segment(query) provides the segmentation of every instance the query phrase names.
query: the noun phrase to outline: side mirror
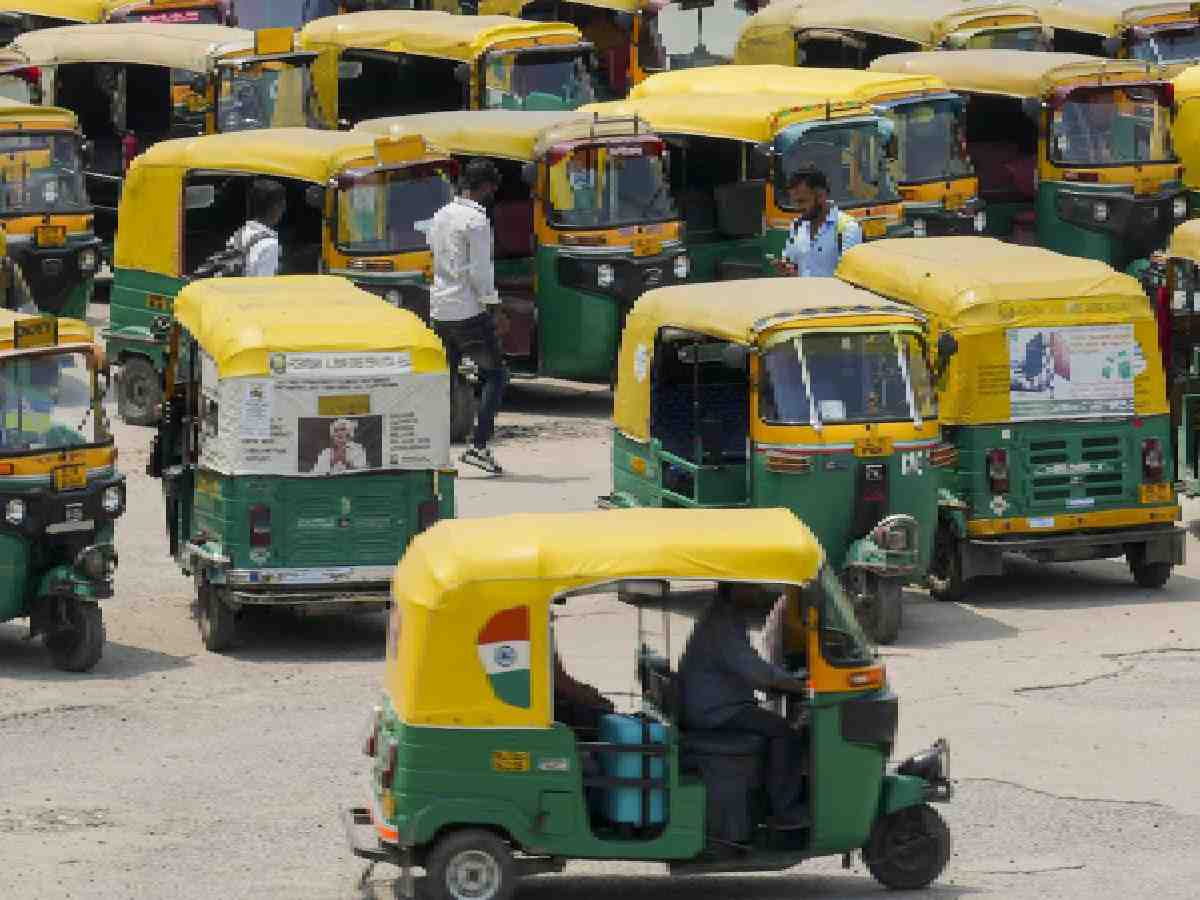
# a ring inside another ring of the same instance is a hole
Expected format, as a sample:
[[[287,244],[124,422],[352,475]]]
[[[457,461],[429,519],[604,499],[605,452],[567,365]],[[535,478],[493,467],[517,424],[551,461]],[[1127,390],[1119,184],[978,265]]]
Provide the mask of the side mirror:
[[[940,382],[948,368],[951,360],[957,353],[960,347],[954,335],[947,331],[941,331],[937,341],[937,358],[934,373],[934,382]]]
[[[186,211],[211,208],[215,203],[215,185],[190,185],[185,187],[184,206]]]
[[[532,187],[536,186],[537,176],[537,165],[533,162],[525,162],[521,168],[521,179],[528,186]]]
[[[466,85],[470,83],[471,77],[471,66],[467,63],[461,63],[454,69],[454,76],[456,81],[461,84]]]
[[[1036,123],[1039,122],[1043,108],[1043,104],[1040,98],[1034,97],[1026,97],[1021,100],[1021,109],[1026,118]]]
[[[308,207],[315,210],[323,210],[325,205],[325,188],[320,185],[309,185],[305,191],[305,202]]]
[[[338,63],[337,76],[339,80],[353,80],[362,76],[363,72],[363,63],[360,61],[342,61]]]

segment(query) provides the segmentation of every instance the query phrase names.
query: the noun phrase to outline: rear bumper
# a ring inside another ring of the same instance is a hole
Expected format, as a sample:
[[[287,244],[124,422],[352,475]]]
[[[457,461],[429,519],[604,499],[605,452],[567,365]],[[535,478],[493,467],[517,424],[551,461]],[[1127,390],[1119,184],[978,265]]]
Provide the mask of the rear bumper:
[[[392,566],[342,566],[338,567],[228,569],[219,574],[214,573],[213,582],[228,585],[230,601],[240,605],[322,606],[338,604],[385,604],[390,602],[390,583],[393,570]]]
[[[1142,560],[1149,563],[1162,562],[1177,565],[1185,561],[1186,530],[1173,525],[1154,525],[1132,528],[1080,532],[1061,533],[1042,536],[1019,535],[1000,538],[970,538],[963,545],[963,573],[965,577],[1002,574],[1001,556],[1005,553],[1019,553],[1043,562],[1063,562],[1120,557],[1132,551],[1137,552]]]

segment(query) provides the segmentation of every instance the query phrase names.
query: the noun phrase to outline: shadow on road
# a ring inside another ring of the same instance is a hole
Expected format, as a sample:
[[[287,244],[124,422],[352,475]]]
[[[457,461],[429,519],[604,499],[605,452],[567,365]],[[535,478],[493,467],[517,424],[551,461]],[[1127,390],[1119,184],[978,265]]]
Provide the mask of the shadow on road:
[[[898,640],[890,646],[899,649],[924,649],[965,642],[1003,640],[1019,636],[1019,630],[988,616],[978,613],[967,604],[947,603],[933,600],[928,593],[911,590],[906,590],[904,598],[904,620]]]
[[[1010,557],[1005,560],[1004,576],[975,579],[971,583],[964,604],[975,609],[996,608],[1050,610],[1068,606],[1099,607],[1135,604],[1162,604],[1200,601],[1200,579],[1176,572],[1164,588],[1157,590],[1140,588],[1134,582],[1124,561],[1106,560],[1082,563],[1040,564],[1018,557]]]
[[[249,609],[239,622],[239,642],[226,655],[244,662],[275,663],[279,662],[314,663],[378,660],[384,658],[387,632],[387,613],[381,612],[304,614],[292,609]]]
[[[606,386],[551,380],[526,381],[514,380],[509,382],[505,392],[502,412],[552,415],[562,417],[609,418],[612,414],[613,394]]]
[[[191,665],[191,657],[173,655],[113,641],[106,641],[101,659],[94,669],[85,673],[63,672],[54,668],[41,639],[27,640],[28,629],[22,625],[8,624],[0,627],[0,678],[46,682],[70,682],[84,679],[92,681],[136,678],[145,674],[170,670]]]

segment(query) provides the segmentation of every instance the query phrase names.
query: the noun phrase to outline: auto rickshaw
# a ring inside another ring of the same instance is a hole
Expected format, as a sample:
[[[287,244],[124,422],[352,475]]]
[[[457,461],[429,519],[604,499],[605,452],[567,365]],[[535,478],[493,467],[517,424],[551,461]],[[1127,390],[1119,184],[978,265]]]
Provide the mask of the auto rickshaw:
[[[632,308],[622,340],[614,402],[613,493],[601,501],[606,506],[756,507],[787,506],[811,527],[849,588],[865,628],[878,642],[894,642],[902,622],[902,585],[923,579],[932,547],[940,467],[949,461],[940,437],[932,370],[936,351],[926,344],[924,316],[910,306],[883,299],[832,279],[811,278],[799,292],[793,279],[684,286],[651,291]]]
[[[391,571],[413,536],[440,518],[454,515],[454,470],[448,468],[448,371],[441,341],[415,316],[334,276],[283,276],[274,278],[215,278],[189,284],[177,297],[170,331],[165,411],[152,447],[147,473],[162,480],[170,551],[185,574],[195,578],[197,623],[206,649],[220,652],[236,642],[240,612],[247,607],[372,608],[387,602]]]
[[[1135,3],[1130,0],[1028,0],[1039,12],[1046,24],[1053,29],[1052,50],[1143,61],[1171,68],[1180,68],[1200,61],[1200,23],[1195,6],[1188,2]]]
[[[375,710],[365,750],[371,758],[370,804],[342,815],[355,855],[400,866],[399,896],[414,896],[413,865],[426,869],[422,895],[432,900],[512,898],[521,875],[560,870],[567,859],[663,862],[673,875],[783,870],[809,858],[862,851],[865,864],[881,883],[896,888],[922,888],[940,875],[950,854],[950,832],[930,803],[951,799],[946,741],[890,767],[899,706],[884,669],[812,532],[785,509],[756,510],[652,510],[516,515],[440,523],[416,539],[395,571],[383,698]],[[809,749],[795,764],[806,768],[811,827],[787,831],[771,828],[763,806],[764,740],[746,732],[692,730],[682,718],[682,694],[689,690],[668,647],[671,617],[698,617],[730,584],[757,585],[784,615],[780,661],[811,685],[806,695],[790,695],[784,709]],[[552,700],[557,656],[552,605],[569,605],[588,595],[613,594],[638,616],[636,715],[605,714],[597,728],[563,723],[564,710]],[[661,613],[668,651],[658,655],[643,623]]]
[[[1190,220],[1176,229],[1166,250],[1164,285],[1153,298],[1159,317],[1159,331],[1170,402],[1172,436],[1176,448],[1174,480],[1180,492],[1191,498],[1200,497],[1200,220]]]
[[[351,126],[368,119],[407,114],[468,109],[568,110],[593,98],[590,67],[592,49],[575,26],[565,23],[530,22],[506,16],[460,16],[438,11],[373,11],[325,17],[308,23],[299,33],[300,46],[321,53],[315,68],[317,88],[329,125]]]
[[[913,236],[923,237],[929,234],[972,234],[984,230],[987,218],[978,199],[978,182],[966,152],[963,124],[966,104],[935,77],[829,69],[783,67],[776,65],[732,65],[664,73],[643,82],[632,91],[633,98],[675,94],[687,96],[697,93],[748,93],[765,90],[792,98],[850,97],[887,117],[893,125],[894,176],[904,203],[905,221]],[[791,220],[778,207],[767,214],[772,228],[786,230]],[[777,183],[771,197],[785,196],[782,185]]]
[[[837,275],[854,285],[922,309],[941,333],[950,332],[960,349],[938,387],[944,435],[957,453],[957,465],[947,470],[930,575],[935,598],[960,599],[974,576],[1003,574],[1003,553],[1019,553],[1042,563],[1125,557],[1138,586],[1160,589],[1184,558],[1184,532],[1173,524],[1181,513],[1172,479],[1174,451],[1156,320],[1138,281],[1103,264],[985,238],[951,237],[906,242],[890,241],[846,251]]]
[[[495,162],[503,180],[492,207],[496,284],[509,319],[509,332],[501,339],[505,354],[515,371],[531,375],[608,382],[614,370],[621,327],[629,307],[647,288],[684,281],[690,277],[690,260],[681,240],[681,226],[666,183],[664,142],[636,118],[606,119],[574,112],[539,113],[498,110],[477,110],[379,119],[360,124],[359,129],[373,135],[422,134],[433,145],[460,158],[483,156]]]
[[[26,33],[0,52],[0,82],[28,78],[33,71],[40,95],[35,102],[60,105],[75,113],[93,149],[87,172],[87,188],[96,208],[96,231],[110,247],[116,228],[116,213],[122,177],[133,156],[162,139],[211,133],[321,123],[312,96],[308,69],[316,54],[294,51],[292,33],[285,28],[252,32],[222,26],[132,23],[70,26]]]
[[[171,313],[172,298],[192,277],[218,274],[228,239],[246,222],[249,187],[256,178],[269,177],[285,187],[288,208],[280,227],[280,274],[337,274],[427,320],[432,265],[429,247],[418,226],[451,199],[455,163],[445,154],[429,151],[417,135],[398,140],[364,134],[289,128],[215,135],[159,143],[135,160],[127,174],[115,251],[109,327],[104,333],[109,360],[120,367],[117,410],[125,422],[147,425],[157,421],[166,344],[158,319]]]
[[[837,206],[860,220],[866,240],[903,228],[901,200],[888,164],[887,149],[892,129],[890,120],[844,95],[818,98],[764,93],[761,88],[741,94],[664,94],[589,105],[582,110],[609,117],[636,116],[665,138],[671,151],[670,192],[681,211],[694,281],[710,281],[770,274],[765,257],[782,252],[793,216],[784,186],[789,175],[798,168],[815,167],[826,173]],[[703,70],[686,70],[680,76],[700,76]],[[662,76],[655,75],[642,84],[646,87]]]
[[[25,296],[42,312],[84,320],[100,258],[100,243],[93,229],[94,214],[84,185],[83,172],[87,151],[75,116],[65,109],[31,105],[0,99],[0,219],[6,239],[7,257],[15,271],[11,272]]]
[[[1049,49],[1049,32],[1035,8],[1025,2],[963,2],[959,0],[922,0],[918,2],[880,3],[875,0],[776,0],[742,23],[734,55],[734,63],[862,69],[883,54],[941,49],[1000,48],[1019,50]]]
[[[233,0],[107,0],[108,11],[104,20],[110,22],[141,22],[167,24],[195,24],[222,25],[236,27],[237,23]]]
[[[0,46],[6,45],[23,33],[44,28],[51,28],[78,24],[97,23],[103,20],[109,0],[0,0]],[[13,99],[28,100],[28,95],[17,95]]]
[[[100,601],[111,598],[117,555],[114,545],[114,524],[126,508],[125,478],[116,470],[117,452],[103,407],[103,392],[98,382],[104,367],[103,353],[93,340],[92,329],[81,321],[0,310],[0,497],[4,510],[0,550],[5,575],[0,591],[0,621],[29,618],[31,636],[42,635],[54,666],[65,671],[90,671],[101,658],[105,637]]]
[[[996,50],[966,50],[953,53],[896,54],[875,60],[872,71],[934,74],[967,99],[966,144],[980,180],[980,193],[987,206],[987,234],[1109,263],[1120,270],[1141,263],[1151,252],[1164,246],[1172,228],[1187,216],[1188,206],[1182,182],[1183,169],[1173,148],[1171,136],[1172,86],[1145,63],[1107,60],[1074,54]]]

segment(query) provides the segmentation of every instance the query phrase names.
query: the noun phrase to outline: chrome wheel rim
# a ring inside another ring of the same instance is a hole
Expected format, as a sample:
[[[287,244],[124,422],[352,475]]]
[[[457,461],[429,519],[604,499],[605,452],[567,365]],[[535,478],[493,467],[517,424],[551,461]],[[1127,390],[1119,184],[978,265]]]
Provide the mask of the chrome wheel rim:
[[[500,888],[501,876],[500,864],[489,854],[480,850],[466,850],[453,856],[446,867],[445,879],[448,892],[456,900],[487,900],[497,895]]]

